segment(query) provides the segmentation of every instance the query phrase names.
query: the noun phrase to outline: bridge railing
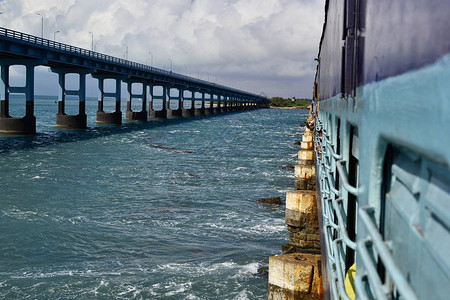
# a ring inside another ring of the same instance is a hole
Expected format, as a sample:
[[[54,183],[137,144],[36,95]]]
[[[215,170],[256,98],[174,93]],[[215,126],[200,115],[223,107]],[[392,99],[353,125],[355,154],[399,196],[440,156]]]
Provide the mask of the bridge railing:
[[[246,92],[207,81],[195,78],[158,68],[108,55],[89,50],[66,44],[23,33],[2,27],[0,27],[0,37],[3,36],[12,39],[18,40],[42,47],[68,52],[72,54],[76,54],[81,55],[98,60],[128,67],[148,72],[159,75],[163,75],[193,83],[204,85],[231,92],[253,97],[260,98],[260,96],[258,95]]]

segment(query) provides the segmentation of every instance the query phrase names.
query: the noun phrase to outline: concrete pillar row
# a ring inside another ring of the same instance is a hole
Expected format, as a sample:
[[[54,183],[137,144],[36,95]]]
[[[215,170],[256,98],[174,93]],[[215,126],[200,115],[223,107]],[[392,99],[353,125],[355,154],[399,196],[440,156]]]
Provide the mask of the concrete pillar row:
[[[124,76],[120,75],[112,75],[92,73],[92,77],[98,80],[99,95],[97,115],[96,124],[101,124],[122,125],[121,99],[121,80],[125,78]],[[115,99],[115,112],[104,112],[104,101],[105,97],[110,97]],[[111,79],[115,80],[115,92],[105,92],[104,85],[104,79]]]
[[[0,133],[5,134],[36,134],[36,118],[34,115],[34,67],[40,64],[40,63],[36,61],[21,60],[15,59],[0,59],[0,67],[1,65],[0,81]],[[11,117],[9,109],[9,95],[12,93],[21,93],[25,95],[26,103],[25,112],[25,116],[21,117]],[[26,69],[26,77],[25,86],[21,87],[14,87],[10,86],[9,68],[14,65],[23,65]]]
[[[155,119],[166,119],[167,117],[168,105],[167,98],[168,90],[168,86],[164,85],[152,85],[150,89],[150,93],[152,100],[150,108],[150,118]],[[155,96],[154,93],[154,87],[156,86],[161,86],[163,89],[163,94],[159,96]],[[161,110],[155,110],[154,104],[154,100],[162,100],[162,106]]]
[[[87,116],[85,111],[86,103],[86,75],[92,72],[92,70],[88,69],[55,68],[51,68],[51,71],[58,74],[59,83],[58,100],[58,112],[56,116],[56,126],[61,128],[72,129],[83,129],[87,128]],[[65,112],[65,106],[66,96],[77,96],[79,100],[79,110],[77,115],[67,115]],[[79,74],[79,88],[76,90],[70,90],[66,88],[66,74]]]
[[[128,99],[127,103],[126,118],[127,121],[144,121],[144,122],[148,120],[147,109],[147,81],[124,80],[127,84]],[[142,103],[141,111],[136,111],[136,112],[132,110],[132,103],[133,99],[141,99]],[[142,85],[142,92],[135,94],[132,91],[132,86],[134,83],[138,83]]]

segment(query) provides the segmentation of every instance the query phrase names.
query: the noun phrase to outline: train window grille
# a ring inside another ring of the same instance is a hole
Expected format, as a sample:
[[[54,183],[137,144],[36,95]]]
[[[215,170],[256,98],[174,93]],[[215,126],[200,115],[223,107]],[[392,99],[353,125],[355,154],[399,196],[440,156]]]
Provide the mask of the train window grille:
[[[356,127],[350,130],[352,137],[348,162],[341,155],[337,143],[342,137],[338,134],[334,143],[331,132],[337,129],[320,121],[320,114],[316,121],[315,145],[317,162],[318,187],[321,193],[320,202],[322,209],[322,229],[327,256],[331,299],[350,299],[344,287],[345,274],[353,260],[347,258],[348,249],[355,251],[359,258],[355,281],[357,299],[419,299],[409,281],[413,279],[413,270],[408,270],[409,266],[417,265],[417,253],[406,256],[404,251],[418,248],[411,245],[403,249],[401,244],[397,250],[392,249],[393,241],[405,235],[404,226],[408,226],[408,236],[422,236],[424,246],[420,247],[421,251],[420,258],[427,258],[427,263],[432,264],[433,268],[426,268],[435,281],[438,273],[443,289],[434,289],[433,293],[450,293],[450,287],[446,283],[450,277],[450,259],[445,252],[449,249],[437,245],[450,245],[450,213],[445,209],[450,201],[449,197],[450,185],[450,174],[449,170],[409,151],[404,152],[390,146],[386,152],[386,157],[383,169],[385,179],[382,186],[380,213],[376,218],[376,209],[372,206],[366,205],[354,208],[357,213],[357,219],[365,235],[352,236],[352,230],[346,221],[349,216],[343,205],[346,195],[357,198],[361,191],[358,187],[358,170],[357,163],[353,168],[348,163],[353,159],[358,160],[358,136]],[[427,284],[427,280],[416,274],[414,287]],[[395,194],[402,190],[409,191],[409,196]],[[406,220],[403,225],[391,222],[400,219]],[[434,295],[436,299],[445,299],[440,295]]]
[[[357,177],[358,170],[357,166],[349,167],[350,173],[348,173],[346,169],[350,162],[349,158],[345,159],[337,150],[342,148],[334,143],[331,134],[334,129],[339,131],[336,139],[340,144],[341,138],[340,134],[341,130],[340,120],[338,123],[338,128],[332,128],[326,117],[326,125],[319,120],[315,121],[317,122],[315,141],[317,162],[317,166],[316,164],[319,186],[321,195],[320,199],[322,208],[322,230],[324,238],[327,255],[327,263],[330,276],[329,280],[332,299],[350,299],[345,291],[344,284],[345,274],[349,268],[349,260],[354,261],[354,257],[352,253],[356,250],[356,241],[350,237],[355,236],[354,227],[351,234],[348,230],[348,219],[357,216],[349,216],[348,211],[349,195],[353,195],[356,198],[350,198],[350,201],[356,201],[360,190],[351,184],[352,180],[349,175]],[[357,143],[351,143],[351,149],[357,147]],[[356,220],[352,220],[353,224],[356,224]],[[357,132],[353,129],[352,134]]]
[[[450,173],[447,167],[440,165],[417,153],[410,149],[389,145],[386,151],[383,169],[383,181],[380,200],[379,228],[377,227],[375,207],[366,206],[360,210],[360,217],[368,233],[368,237],[358,242],[358,249],[362,255],[364,274],[357,274],[357,286],[364,297],[386,299],[447,299],[450,292],[448,282],[450,278],[450,259],[447,254],[450,246],[450,214],[448,209],[450,201]]]

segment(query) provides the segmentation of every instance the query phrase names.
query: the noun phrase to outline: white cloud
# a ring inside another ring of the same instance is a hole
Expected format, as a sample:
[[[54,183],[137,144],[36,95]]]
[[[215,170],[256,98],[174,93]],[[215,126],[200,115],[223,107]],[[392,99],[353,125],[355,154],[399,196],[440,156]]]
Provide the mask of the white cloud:
[[[89,49],[91,45],[91,36],[88,31],[93,32],[97,51],[124,58],[125,48],[124,44],[128,44],[130,60],[144,63],[149,60],[151,51],[156,67],[169,68],[169,58],[173,61],[174,71],[197,77],[199,73],[202,79],[216,80],[220,83],[256,92],[264,91],[269,96],[291,96],[310,97],[315,68],[313,59],[317,54],[323,19],[323,0],[118,0],[5,0],[0,3],[0,24],[5,27],[35,35],[40,35],[41,18],[34,12],[45,13],[44,37],[52,40],[57,30],[56,39],[61,42]]]

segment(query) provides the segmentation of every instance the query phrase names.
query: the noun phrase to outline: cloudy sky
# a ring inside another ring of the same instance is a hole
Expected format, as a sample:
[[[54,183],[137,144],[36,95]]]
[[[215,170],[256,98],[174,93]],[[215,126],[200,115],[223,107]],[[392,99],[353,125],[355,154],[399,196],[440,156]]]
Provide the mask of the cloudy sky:
[[[297,97],[311,97],[315,63],[324,16],[324,0],[38,0],[0,0],[0,26],[39,36],[41,35],[41,18],[37,13],[44,15],[44,37],[83,48],[91,49],[92,31],[96,51],[123,58],[128,47],[128,60],[151,64],[162,69],[170,69],[170,60],[174,72],[188,75],[268,96]],[[57,84],[56,77],[40,67],[42,77],[48,77],[49,86]],[[39,95],[44,91],[37,89]]]

